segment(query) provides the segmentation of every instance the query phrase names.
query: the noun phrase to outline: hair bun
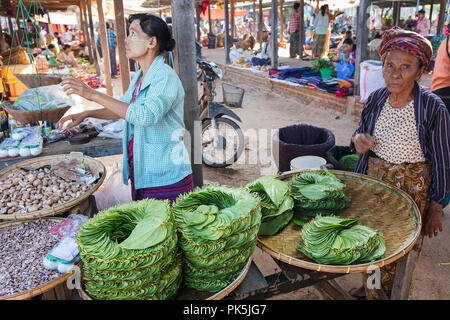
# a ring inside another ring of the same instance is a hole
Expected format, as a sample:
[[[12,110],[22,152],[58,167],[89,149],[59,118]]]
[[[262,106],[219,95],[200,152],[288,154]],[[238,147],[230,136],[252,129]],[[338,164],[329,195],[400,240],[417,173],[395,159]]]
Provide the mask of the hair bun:
[[[173,51],[175,47],[176,42],[175,41],[172,37],[168,42],[167,44],[166,51]]]

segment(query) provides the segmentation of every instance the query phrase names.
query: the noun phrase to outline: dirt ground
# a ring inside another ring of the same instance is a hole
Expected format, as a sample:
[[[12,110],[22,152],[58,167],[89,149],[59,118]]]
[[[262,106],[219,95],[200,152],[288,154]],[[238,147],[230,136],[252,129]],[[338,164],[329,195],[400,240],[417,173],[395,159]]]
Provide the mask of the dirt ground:
[[[241,129],[250,135],[257,131],[259,137],[256,142],[247,138],[245,151],[238,162],[226,168],[218,169],[203,166],[203,176],[205,183],[215,182],[221,184],[239,187],[264,174],[276,173],[277,169],[272,156],[271,145],[272,130],[294,124],[304,123],[329,129],[336,135],[336,145],[348,145],[350,137],[357,127],[357,123],[351,116],[345,115],[338,116],[327,110],[314,108],[294,99],[276,94],[265,88],[258,88],[249,83],[239,83],[238,79],[229,79],[225,73],[224,81],[233,83],[246,89],[242,109],[233,110],[242,118]],[[450,247],[448,243],[450,236],[450,206],[444,211],[443,224],[444,230],[437,238],[425,239],[423,251],[417,265],[414,281],[414,288],[412,299],[450,299],[450,265],[437,265],[441,263],[450,262]],[[310,287],[294,292],[278,296],[274,299],[296,300],[301,299],[326,299],[315,289]],[[360,274],[351,274],[340,277],[336,280],[346,291],[362,285]],[[203,49],[204,58],[208,61],[223,62],[218,60],[223,56],[223,51]],[[116,156],[101,158],[108,168],[116,161],[121,162],[121,156]],[[217,85],[217,96],[216,101],[222,101],[220,81]],[[120,80],[114,80],[115,96],[120,95],[120,90],[116,88],[120,85]]]

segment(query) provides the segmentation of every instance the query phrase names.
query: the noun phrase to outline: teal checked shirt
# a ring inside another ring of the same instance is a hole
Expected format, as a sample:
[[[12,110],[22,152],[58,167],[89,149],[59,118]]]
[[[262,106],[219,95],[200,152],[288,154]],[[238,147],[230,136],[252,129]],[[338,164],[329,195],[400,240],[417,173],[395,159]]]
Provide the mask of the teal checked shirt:
[[[165,186],[176,183],[192,173],[188,152],[182,140],[185,129],[184,120],[184,90],[181,82],[174,70],[165,63],[162,56],[158,56],[153,62],[143,80],[139,91],[133,104],[133,95],[143,70],[137,72],[128,89],[120,100],[130,104],[127,110],[123,138],[123,175],[124,183],[128,185],[129,176],[128,153],[128,145],[134,135],[133,147],[134,179],[136,189]]]

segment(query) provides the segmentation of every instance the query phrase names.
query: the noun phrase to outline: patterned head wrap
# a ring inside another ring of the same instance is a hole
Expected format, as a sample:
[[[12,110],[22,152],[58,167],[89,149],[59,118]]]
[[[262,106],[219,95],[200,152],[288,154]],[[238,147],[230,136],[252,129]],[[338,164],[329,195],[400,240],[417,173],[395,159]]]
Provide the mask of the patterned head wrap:
[[[398,27],[393,27],[392,29],[385,31],[382,40],[380,48],[380,54],[383,62],[388,52],[394,50],[400,50],[415,56],[421,61],[424,66],[428,66],[431,60],[432,54],[432,46],[429,40],[419,34],[415,32],[402,29]]]

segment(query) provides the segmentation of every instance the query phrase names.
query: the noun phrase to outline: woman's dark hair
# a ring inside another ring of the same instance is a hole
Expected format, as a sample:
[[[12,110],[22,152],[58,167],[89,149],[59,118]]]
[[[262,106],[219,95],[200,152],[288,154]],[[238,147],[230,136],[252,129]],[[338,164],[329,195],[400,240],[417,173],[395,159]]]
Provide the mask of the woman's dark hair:
[[[175,46],[175,41],[172,37],[169,28],[164,20],[156,16],[149,14],[134,14],[130,16],[130,23],[135,20],[139,20],[139,23],[143,31],[150,37],[156,36],[157,40],[160,54],[168,51],[172,51]]]
[[[328,5],[322,5],[320,8],[320,10],[322,14],[322,16],[324,16],[327,8],[328,8]]]
[[[294,9],[298,9],[300,7],[300,3],[296,2],[297,3],[294,3],[293,7]]]
[[[423,9],[419,10],[418,13],[420,13],[425,14],[425,10]]]
[[[86,44],[85,43],[81,43],[79,46],[83,48],[87,47],[86,46]]]
[[[69,48],[71,48],[71,46],[67,44],[66,43],[63,47],[63,50],[65,50]]]
[[[350,38],[346,38],[345,40],[344,38],[343,44],[353,45],[354,43],[352,39]]]
[[[50,44],[46,47],[50,50],[54,48],[56,47],[52,44]]]

